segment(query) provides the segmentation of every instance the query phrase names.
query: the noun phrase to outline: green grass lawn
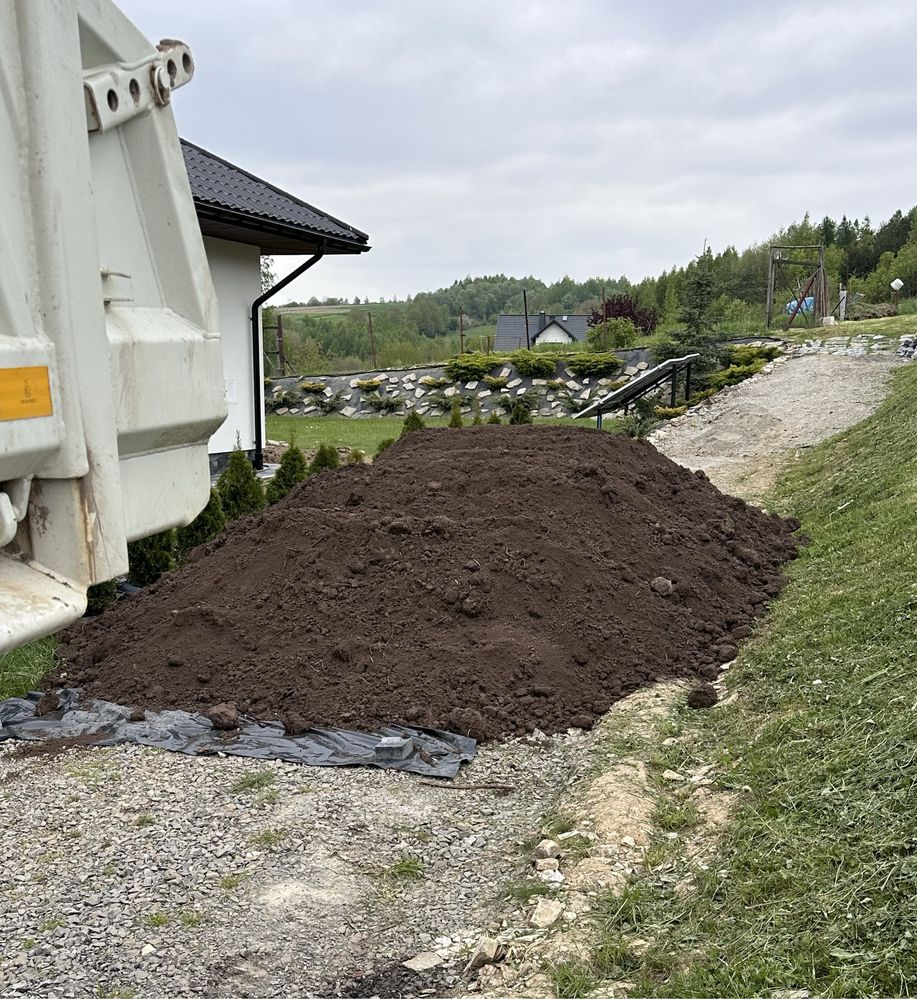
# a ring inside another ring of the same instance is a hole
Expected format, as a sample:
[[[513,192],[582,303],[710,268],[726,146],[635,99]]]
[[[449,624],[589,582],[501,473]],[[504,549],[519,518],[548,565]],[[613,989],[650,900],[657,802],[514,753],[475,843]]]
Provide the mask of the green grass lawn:
[[[313,418],[268,415],[266,423],[268,439],[290,442],[292,436],[303,450],[312,450],[324,443],[337,447],[359,448],[368,454],[373,454],[381,441],[387,438],[398,437],[402,429],[403,417],[383,416],[355,419],[339,416],[324,416]],[[535,422],[542,425],[569,425],[594,428],[595,420],[574,420],[570,417],[558,418],[538,418]],[[448,417],[425,417],[424,422],[430,427],[445,427],[448,423]],[[606,418],[603,423],[603,429],[613,432],[620,428],[620,421]]]
[[[21,647],[10,652],[0,655],[0,700],[16,696],[21,696],[30,690],[35,689],[41,678],[51,668],[53,650],[56,643],[53,638],[46,638]]]
[[[845,322],[826,327],[815,327],[795,326],[785,333],[777,323],[768,334],[794,341],[804,341],[814,339],[823,339],[839,336],[849,337],[856,336],[871,336],[879,334],[893,338],[903,335],[917,333],[917,314],[900,314],[892,317]]]
[[[660,832],[655,864],[598,907],[607,953],[625,954],[632,996],[753,997],[789,994],[837,997],[917,995],[917,533],[914,529],[917,491],[917,364],[897,371],[891,396],[870,419],[807,453],[779,482],[770,507],[799,517],[812,542],[787,570],[791,582],[731,669],[727,686],[740,694],[734,704],[711,711],[679,713],[665,734],[679,738],[660,750],[655,764],[685,771],[708,762],[716,762],[719,786],[735,795],[736,807],[716,855],[703,867],[685,854],[660,860],[659,852],[678,847]],[[566,994],[586,995],[603,976],[601,947],[583,985]],[[646,951],[627,946],[635,938],[653,941]],[[678,891],[679,884],[696,884],[695,891]]]

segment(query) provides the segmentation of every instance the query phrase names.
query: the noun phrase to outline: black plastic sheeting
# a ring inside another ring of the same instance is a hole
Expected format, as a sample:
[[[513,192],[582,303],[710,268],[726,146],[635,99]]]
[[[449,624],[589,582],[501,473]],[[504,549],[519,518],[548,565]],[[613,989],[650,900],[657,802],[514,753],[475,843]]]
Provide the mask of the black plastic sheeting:
[[[196,756],[223,754],[265,759],[275,759],[316,766],[343,766],[368,765],[445,778],[455,777],[462,763],[473,760],[476,750],[475,739],[437,730],[392,726],[371,734],[348,730],[313,729],[296,736],[286,735],[280,723],[267,723],[241,717],[240,729],[229,731],[216,730],[205,716],[178,710],[146,711],[144,721],[130,721],[131,709],[102,700],[79,702],[79,689],[67,688],[58,691],[59,708],[38,718],[34,712],[42,693],[34,692],[24,697],[0,701],[0,742],[10,738],[33,741],[80,738],[81,743],[102,746],[133,743]],[[377,758],[375,749],[383,737],[410,738],[413,748],[408,756],[400,760]]]

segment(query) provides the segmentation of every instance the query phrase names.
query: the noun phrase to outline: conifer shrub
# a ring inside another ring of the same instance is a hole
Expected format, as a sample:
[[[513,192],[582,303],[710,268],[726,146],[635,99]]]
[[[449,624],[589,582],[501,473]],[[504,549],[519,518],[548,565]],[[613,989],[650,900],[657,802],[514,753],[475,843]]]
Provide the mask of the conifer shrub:
[[[424,376],[419,380],[422,385],[433,388],[442,388],[450,384],[451,379],[444,377],[437,378],[427,375],[429,376]]]
[[[292,488],[309,476],[309,471],[305,456],[300,448],[291,441],[290,445],[282,457],[277,472],[267,485],[266,492],[267,504],[274,504],[288,494]]]
[[[128,544],[129,571],[128,579],[137,586],[146,586],[155,582],[165,573],[172,570],[177,565],[177,550],[176,531],[171,529]]]
[[[339,392],[330,397],[320,396],[316,397],[316,403],[324,415],[329,415],[334,413],[341,407],[342,401],[341,393]]]
[[[117,580],[110,580],[89,586],[87,593],[87,605],[86,614],[91,615],[98,615],[117,600]]]
[[[452,399],[451,412],[451,416],[448,426],[451,428],[459,428],[463,427],[464,423],[461,412],[461,403],[457,396]]]
[[[340,467],[339,457],[336,448],[329,444],[320,444],[308,470],[311,475],[324,470],[332,470]]]
[[[364,396],[363,402],[378,412],[390,413],[394,412],[400,408],[404,403],[399,399],[391,396],[381,394],[377,392],[373,392]]]
[[[216,489],[211,489],[208,502],[203,509],[191,523],[177,530],[177,545],[179,556],[183,557],[196,547],[209,541],[222,531],[226,523],[226,517],[220,496]]]
[[[514,365],[518,374],[524,377],[550,378],[555,372],[556,366],[556,358],[549,354],[537,353],[530,350],[517,350],[510,355],[510,360]]]
[[[503,363],[504,358],[498,355],[472,352],[459,355],[449,360],[445,366],[445,374],[454,381],[461,380],[481,379],[491,371],[498,364]]]
[[[471,423],[472,426],[481,426],[483,423],[481,412],[480,401],[476,398],[474,398],[472,403],[473,417]]]
[[[378,443],[375,455],[376,457],[380,456],[382,453],[395,443],[395,438],[386,438]]]
[[[512,425],[532,424],[533,422],[530,410],[528,406],[523,400],[518,399],[513,402],[510,414],[509,423]]]
[[[489,425],[502,425],[502,421],[499,415],[494,411],[492,411],[489,416],[486,422]]]
[[[298,387],[301,392],[311,394],[322,394],[327,386],[325,383],[316,381],[304,381],[299,383]]]
[[[574,374],[580,377],[604,377],[612,374],[621,367],[621,360],[613,353],[588,353],[584,352],[574,355],[567,363],[568,369]]]
[[[682,415],[687,411],[687,405],[683,405],[674,407],[662,406],[654,406],[654,415],[661,419],[666,420],[672,419]]]
[[[374,392],[383,384],[383,378],[379,377],[375,377],[377,378],[357,380],[356,385],[357,388],[364,392]]]
[[[399,437],[405,436],[409,433],[417,430],[421,430],[425,428],[425,423],[422,417],[415,410],[411,410],[404,419]]]
[[[230,453],[227,465],[218,480],[216,487],[226,519],[231,521],[248,514],[256,512],[264,507],[266,502],[264,491],[251,463],[237,441],[237,447]]]
[[[492,390],[496,390],[505,388],[509,380],[507,377],[487,375],[483,377],[483,381],[486,386]]]
[[[364,463],[365,457],[365,452],[357,448],[353,448],[348,456],[347,461],[347,465],[359,465]]]

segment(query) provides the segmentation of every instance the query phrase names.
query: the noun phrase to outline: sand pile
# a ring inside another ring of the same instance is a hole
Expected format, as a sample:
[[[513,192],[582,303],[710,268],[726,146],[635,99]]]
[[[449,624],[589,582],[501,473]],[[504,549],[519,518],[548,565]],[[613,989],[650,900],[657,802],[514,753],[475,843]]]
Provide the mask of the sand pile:
[[[401,440],[372,465],[321,473],[264,513],[235,523],[216,541],[197,550],[185,567],[68,635],[61,646],[63,682],[84,687],[85,694],[145,708],[175,707],[203,711],[223,701],[258,719],[286,719],[289,728],[342,726],[369,729],[395,722],[452,729],[483,739],[540,728],[548,732],[589,725],[617,699],[661,676],[713,677],[783,582],[779,566],[796,554],[795,525],[721,494],[702,476],[678,467],[645,442],[577,427],[488,427],[424,431]]]

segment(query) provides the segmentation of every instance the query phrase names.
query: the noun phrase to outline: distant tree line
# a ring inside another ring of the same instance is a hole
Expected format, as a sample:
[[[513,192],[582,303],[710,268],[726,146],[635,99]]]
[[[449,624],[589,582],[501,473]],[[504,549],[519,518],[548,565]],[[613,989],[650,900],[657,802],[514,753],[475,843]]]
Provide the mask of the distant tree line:
[[[641,308],[655,310],[659,330],[665,334],[681,326],[687,283],[701,267],[710,300],[709,315],[716,328],[737,334],[759,332],[763,327],[769,245],[774,244],[825,244],[830,294],[836,302],[840,283],[874,303],[890,300],[889,282],[898,277],[904,282],[904,297],[917,297],[917,206],[906,212],[898,211],[876,228],[868,218],[812,221],[809,216],[740,251],[731,245],[718,252],[707,249],[691,262],[637,282],[620,277],[595,277],[579,282],[568,276],[549,284],[531,276],[518,278],[500,274],[462,278],[446,288],[373,304],[365,299],[313,298],[303,305],[352,306],[348,313],[327,317],[293,314],[284,315],[287,354],[298,372],[314,374],[371,367],[372,355],[366,308],[372,307],[377,366],[384,367],[440,361],[458,352],[458,314],[464,313],[468,345],[479,346],[474,327],[492,325],[501,313],[522,313],[524,288],[531,313],[601,315],[604,301],[627,295]],[[651,331],[639,320],[635,326]]]

